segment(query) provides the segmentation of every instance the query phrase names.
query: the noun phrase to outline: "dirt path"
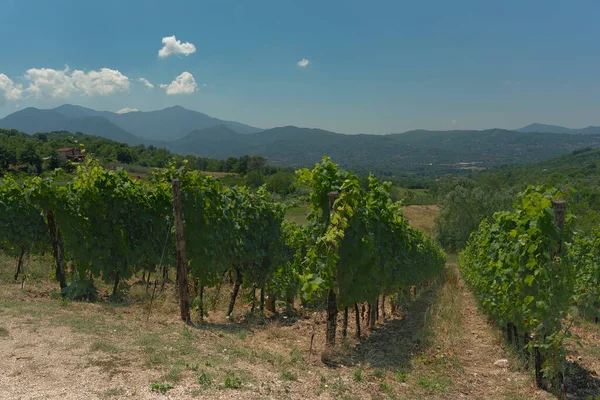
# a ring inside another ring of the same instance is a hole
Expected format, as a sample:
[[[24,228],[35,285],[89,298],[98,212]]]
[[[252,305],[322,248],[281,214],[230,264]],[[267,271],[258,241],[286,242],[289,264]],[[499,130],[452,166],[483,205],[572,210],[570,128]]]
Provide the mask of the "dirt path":
[[[449,257],[447,281],[439,290],[428,314],[431,320],[427,329],[431,334],[430,347],[422,356],[414,358],[412,362],[416,375],[437,377],[439,387],[446,381],[446,390],[425,390],[426,398],[444,399],[448,398],[477,399],[501,399],[505,400],[530,399],[553,399],[551,395],[543,391],[536,390],[532,377],[528,370],[520,369],[516,360],[511,357],[497,331],[487,320],[478,308],[473,296],[455,272],[457,267],[455,257]],[[495,361],[508,359],[508,368],[494,366]],[[435,389],[435,382],[431,382],[430,386]],[[421,384],[421,389],[428,389],[425,385]]]
[[[474,296],[465,288],[463,282],[458,282],[463,304],[461,311],[464,332],[458,344],[458,355],[460,362],[463,366],[463,379],[457,380],[455,390],[468,398],[479,399],[538,399],[553,398],[549,394],[535,389],[531,375],[526,371],[519,370],[514,359],[510,357],[497,331],[487,322],[485,317],[477,307]],[[508,359],[508,368],[494,366],[494,362],[503,359]]]
[[[194,329],[188,329],[177,320],[176,304],[165,299],[158,302],[149,323],[144,302],[121,306],[102,303],[62,303],[33,288],[23,291],[16,285],[0,285],[0,399],[142,399],[191,398],[387,399],[493,399],[504,400],[553,399],[550,394],[535,389],[531,372],[520,368],[505,347],[503,340],[478,309],[473,296],[453,272],[457,267],[451,256],[445,283],[422,293],[407,306],[400,317],[388,320],[360,342],[351,339],[340,347],[349,355],[347,364],[337,368],[329,368],[320,362],[325,325],[317,312],[315,316],[251,326],[223,321],[214,321]],[[595,369],[600,359],[599,331],[584,338],[597,344],[587,353],[577,353],[591,369]],[[166,395],[150,392],[151,385],[158,382],[174,386]],[[313,326],[318,330],[313,357],[308,354],[308,345]],[[494,361],[509,359],[509,368],[494,367]],[[228,382],[240,381],[240,388],[227,388]],[[208,383],[201,379],[204,373],[211,379]]]

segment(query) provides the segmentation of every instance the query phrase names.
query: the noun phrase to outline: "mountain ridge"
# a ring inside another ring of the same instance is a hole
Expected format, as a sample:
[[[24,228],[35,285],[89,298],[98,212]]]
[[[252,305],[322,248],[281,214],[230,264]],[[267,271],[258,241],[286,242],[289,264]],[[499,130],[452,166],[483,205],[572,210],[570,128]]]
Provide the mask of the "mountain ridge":
[[[180,139],[194,130],[206,128],[217,125],[224,124],[241,133],[254,133],[262,129],[237,122],[221,120],[200,112],[187,109],[178,105],[151,111],[137,111],[120,114],[106,111],[99,111],[75,105],[66,104],[53,109],[71,117],[76,115],[87,116],[102,116],[129,133],[144,139],[163,141],[170,141]]]
[[[562,126],[542,124],[543,123],[533,123],[521,128],[515,130],[524,133],[531,133],[535,132],[552,133],[577,134],[600,134],[600,126],[590,126],[583,128],[567,128]]]

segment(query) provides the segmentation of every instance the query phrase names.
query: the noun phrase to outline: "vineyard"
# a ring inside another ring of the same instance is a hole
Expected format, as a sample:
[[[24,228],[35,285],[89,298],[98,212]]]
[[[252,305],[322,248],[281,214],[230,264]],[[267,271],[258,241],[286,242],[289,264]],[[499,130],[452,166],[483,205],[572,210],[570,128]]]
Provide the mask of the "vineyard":
[[[600,272],[597,235],[585,236],[573,231],[573,216],[567,212],[565,194],[555,189],[542,187],[530,187],[520,194],[513,210],[496,213],[491,221],[484,220],[477,231],[472,234],[465,250],[460,254],[459,262],[463,276],[475,294],[481,306],[505,332],[509,343],[522,353],[526,362],[533,366],[537,387],[549,389],[562,399],[566,399],[568,387],[566,376],[570,374],[565,341],[572,337],[574,324],[579,316],[598,321],[598,296]]]
[[[53,266],[45,271],[57,281],[57,295],[65,301],[96,301],[105,298],[116,304],[127,300],[124,290],[141,277],[148,297],[146,320],[150,319],[172,285],[181,320],[193,327],[202,326],[214,307],[215,297],[231,289],[225,315],[228,320],[264,321],[266,315],[296,315],[298,309],[326,314],[326,335],[316,335],[313,324],[309,353],[319,350],[323,363],[334,366],[346,362],[338,349],[351,331],[358,340],[386,319],[393,318],[422,291],[427,291],[439,278],[445,264],[445,255],[428,236],[409,226],[403,217],[399,204],[390,200],[391,185],[370,177],[366,188],[361,186],[357,177],[326,158],[313,169],[297,171],[298,179],[311,189],[308,224],[302,226],[284,219],[285,207],[272,201],[267,190],[224,185],[219,180],[201,173],[171,166],[158,172],[148,181],[135,180],[122,170],[106,170],[90,158],[70,176],[57,170],[49,177],[32,177],[18,181],[6,175],[0,188],[0,237],[4,254],[15,258],[14,281],[25,287],[34,277],[30,262],[52,256]],[[243,293],[249,308],[234,316],[238,298]]]
[[[95,393],[101,398],[220,397],[243,397],[392,398],[445,398],[467,394],[467,398],[547,398],[549,391],[565,399],[572,392],[574,340],[600,352],[594,341],[599,289],[599,238],[576,232],[562,192],[540,187],[521,193],[512,211],[499,212],[473,232],[456,265],[453,254],[448,258],[431,237],[408,224],[400,204],[390,200],[391,185],[370,177],[364,182],[326,158],[312,169],[297,170],[298,182],[310,189],[309,211],[302,226],[285,218],[287,207],[274,201],[264,187],[254,190],[241,186],[228,186],[218,179],[173,164],[156,172],[147,180],[134,179],[122,170],[106,170],[90,157],[70,175],[58,170],[48,176],[17,180],[7,174],[0,185],[0,234],[4,269],[0,312],[10,329],[0,326],[0,337],[13,337],[15,361],[33,359],[54,371],[51,356],[66,357],[83,380],[90,374],[104,377]],[[408,212],[412,224],[432,233],[436,206],[417,206]],[[49,398],[65,398],[61,385],[47,384],[38,393]],[[504,331],[509,348],[503,346],[477,305]],[[504,358],[511,347],[513,367],[497,370],[493,361]],[[22,374],[7,364],[12,373],[1,381],[12,388]],[[49,346],[47,355],[17,355],[40,346]],[[19,383],[19,394],[28,399],[27,385]],[[41,385],[45,378],[34,378],[34,386]],[[58,338],[69,345],[62,347],[53,341]],[[60,369],[49,374],[59,380]],[[131,378],[144,384],[126,384]]]

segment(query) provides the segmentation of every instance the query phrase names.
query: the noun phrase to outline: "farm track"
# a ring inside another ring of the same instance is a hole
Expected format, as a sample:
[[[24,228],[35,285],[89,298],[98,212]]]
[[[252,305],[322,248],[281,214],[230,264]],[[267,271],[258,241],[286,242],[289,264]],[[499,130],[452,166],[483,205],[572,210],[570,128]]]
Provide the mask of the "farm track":
[[[514,367],[498,368],[492,364],[498,359],[509,358],[501,338],[477,308],[472,296],[454,274],[448,274],[445,285],[425,292],[407,307],[401,318],[389,320],[360,342],[350,339],[345,349],[346,364],[338,368],[328,368],[319,361],[324,335],[323,316],[318,314],[305,318],[268,322],[264,325],[234,324],[218,317],[221,310],[212,311],[211,322],[198,329],[186,329],[176,318],[176,305],[168,298],[159,300],[149,323],[145,323],[146,305],[142,302],[122,307],[108,304],[66,303],[51,299],[45,290],[29,287],[22,291],[17,284],[0,284],[0,324],[8,333],[0,339],[1,399],[45,399],[132,398],[141,399],[234,398],[413,399],[551,399],[551,394],[534,389],[530,373]],[[151,384],[171,382],[173,388],[164,395],[150,392]],[[224,383],[228,375],[238,376],[242,383],[240,389],[225,388]],[[317,334],[314,354],[309,356],[307,349],[314,320]],[[210,386],[198,385],[198,375],[205,371],[211,378]]]

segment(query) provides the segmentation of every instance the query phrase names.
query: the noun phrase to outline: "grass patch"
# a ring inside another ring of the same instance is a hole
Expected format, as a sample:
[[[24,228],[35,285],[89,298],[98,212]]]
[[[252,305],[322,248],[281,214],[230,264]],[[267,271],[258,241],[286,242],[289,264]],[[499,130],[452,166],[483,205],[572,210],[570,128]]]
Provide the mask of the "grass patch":
[[[95,342],[94,342],[91,347],[91,351],[101,351],[107,353],[115,354],[119,352],[120,350],[119,348],[114,345],[110,343],[105,341],[100,340]]]
[[[202,386],[209,386],[212,384],[212,380],[209,374],[208,374],[204,371],[202,371],[198,376],[197,381],[198,379],[198,384]]]
[[[298,347],[294,346],[290,352],[290,364],[292,365],[296,365],[304,360],[304,356],[302,352]]]
[[[362,372],[362,369],[358,368],[353,371],[353,380],[356,382],[362,382],[364,379]]]
[[[106,390],[100,394],[100,397],[103,398],[108,398],[113,397],[120,396],[125,394],[125,391],[123,389],[119,388],[113,388]]]
[[[107,322],[102,315],[94,314],[90,314],[83,316],[68,314],[59,315],[53,318],[53,324],[60,326],[69,326],[73,332],[78,333],[102,336],[110,334],[122,333],[128,331],[129,329],[126,325]]]
[[[280,377],[282,380],[291,381],[296,381],[298,380],[298,376],[293,372],[288,370],[281,373]]]
[[[408,378],[408,375],[405,373],[401,372],[397,372],[395,375],[395,379],[400,382],[403,383],[407,382]]]
[[[226,374],[224,382],[224,387],[230,389],[240,389],[242,386],[242,382],[239,376],[236,375],[235,372],[231,371]]]
[[[308,212],[310,211],[309,206],[305,205],[301,205],[303,206],[290,207],[286,209],[285,218],[290,221],[294,221],[300,225],[304,225],[308,223],[307,216]]]
[[[392,385],[386,382],[381,382],[379,386],[381,391],[387,394],[391,394],[393,391]]]
[[[428,374],[422,376],[417,379],[417,384],[422,388],[429,391],[438,391],[440,392],[445,391],[450,384],[450,378],[443,377],[433,374]]]
[[[9,336],[9,332],[7,328],[4,327],[0,327],[0,337],[7,337]]]
[[[506,400],[528,400],[528,397],[523,396],[516,394],[508,393],[510,394],[506,394],[504,398]]]
[[[150,351],[147,355],[147,357],[145,365],[148,367],[162,366],[168,364],[170,360],[169,353],[163,350],[156,350]]]
[[[384,379],[385,375],[385,373],[384,371],[380,369],[376,369],[373,373],[373,377],[374,377],[378,379]]]
[[[170,384],[166,383],[164,383],[156,382],[151,385],[151,392],[157,392],[163,394],[165,394],[170,390],[174,388],[174,386]]]
[[[176,383],[180,381],[181,379],[182,366],[173,366],[165,376],[164,374],[163,380],[167,381],[168,382]]]

